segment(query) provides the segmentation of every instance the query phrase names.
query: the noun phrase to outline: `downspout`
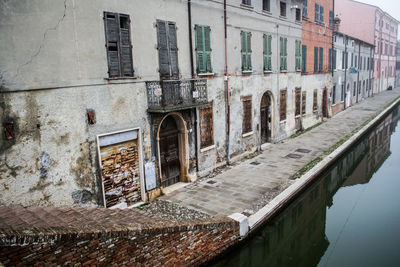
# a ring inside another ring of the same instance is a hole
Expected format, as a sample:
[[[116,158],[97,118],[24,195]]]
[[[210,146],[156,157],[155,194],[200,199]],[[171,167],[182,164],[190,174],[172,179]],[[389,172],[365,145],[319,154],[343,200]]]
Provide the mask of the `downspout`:
[[[226,107],[227,108],[226,115],[226,123],[227,127],[226,132],[226,136],[227,156],[227,164],[230,165],[230,104],[231,106],[230,99],[229,81],[228,64],[228,54],[227,49],[228,51],[227,42],[227,0],[224,0],[224,30],[225,52],[225,73],[224,77],[226,89],[226,102],[227,100]]]
[[[389,72],[390,66],[389,68],[390,62],[389,58],[390,56],[388,52],[389,51],[386,51],[387,53],[387,69]],[[390,48],[391,43],[390,28],[389,26],[389,41],[388,48]],[[389,76],[387,72],[386,73],[387,82],[387,86],[386,90],[387,89],[389,88],[389,84],[388,82]]]
[[[357,66],[358,64],[357,80],[357,90],[356,103],[358,103],[359,99],[359,94],[361,91],[361,83],[359,81],[359,77],[360,71],[362,66],[359,65],[363,63],[362,62],[360,56],[361,55],[360,51],[361,45],[361,41],[359,41],[359,48],[358,57],[358,61]]]
[[[187,6],[188,8],[188,20],[189,40],[189,51],[190,55],[191,73],[191,78],[194,79],[195,77],[194,66],[193,55],[192,28],[191,7],[191,0],[188,0]],[[200,171],[199,170],[199,165],[198,167],[199,162],[198,141],[198,127],[197,122],[198,124],[197,115],[197,108],[193,108],[194,113],[194,117],[195,119],[194,124],[195,130],[194,128],[195,136],[195,147],[196,167],[196,172]]]
[[[344,56],[345,54],[344,65],[345,67],[344,72],[344,91],[344,111],[346,108],[346,104],[347,86],[347,75],[348,59],[347,50],[348,36],[346,35],[344,35],[345,41],[345,51]]]
[[[370,60],[369,60],[370,62],[368,72],[369,70],[369,76],[368,74],[369,80],[368,96],[369,98],[371,95],[371,90],[373,94],[372,87],[373,89],[373,87],[371,83],[371,69],[373,69],[373,66],[370,66],[373,64],[372,51],[371,46],[370,48]]]

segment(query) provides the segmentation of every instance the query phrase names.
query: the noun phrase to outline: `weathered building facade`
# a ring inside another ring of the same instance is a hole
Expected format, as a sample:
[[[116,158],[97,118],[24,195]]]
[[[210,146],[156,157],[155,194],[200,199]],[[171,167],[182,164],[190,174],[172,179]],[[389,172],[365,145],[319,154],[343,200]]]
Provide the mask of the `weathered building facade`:
[[[302,34],[302,45],[301,50],[302,58],[301,62],[302,76],[302,89],[301,96],[298,96],[298,102],[301,107],[300,110],[304,125],[305,129],[319,121],[324,117],[329,117],[331,113],[329,97],[332,89],[332,44],[333,22],[333,0],[304,0],[302,8],[302,25],[303,29]]]
[[[394,86],[395,58],[395,48],[397,40],[398,28],[398,21],[378,7],[352,0],[335,0],[335,15],[341,19],[339,31],[353,37],[375,46],[374,57],[374,79],[372,89],[374,93],[380,92]],[[354,10],[363,15],[355,15]]]
[[[333,44],[334,48],[333,61],[334,67],[332,99],[332,114],[334,115],[346,108],[358,102],[367,97],[372,96],[373,72],[374,45],[335,31]]]
[[[5,204],[42,205],[68,205],[77,204],[115,206],[130,205],[160,195],[163,190],[183,185],[225,163],[260,149],[263,144],[282,140],[298,130],[296,95],[298,88],[307,88],[307,126],[317,122],[322,112],[323,89],[328,87],[326,73],[321,73],[317,83],[302,80],[300,47],[303,37],[302,32],[301,1],[292,0],[276,1],[227,1],[225,10],[223,1],[163,1],[159,0],[126,2],[120,1],[43,1],[2,2],[0,6],[0,27],[3,49],[0,53],[1,86],[0,117],[2,121],[0,179],[0,201]],[[324,71],[327,66],[329,48],[324,46]],[[314,93],[317,88],[316,103]]]

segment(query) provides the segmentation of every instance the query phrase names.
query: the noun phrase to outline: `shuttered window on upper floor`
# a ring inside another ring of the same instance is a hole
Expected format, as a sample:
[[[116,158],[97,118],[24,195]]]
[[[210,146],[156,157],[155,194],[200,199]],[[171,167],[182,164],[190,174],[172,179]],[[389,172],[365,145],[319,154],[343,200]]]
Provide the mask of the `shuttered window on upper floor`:
[[[329,27],[333,27],[333,22],[334,18],[333,11],[329,11]]]
[[[263,37],[263,58],[264,62],[263,63],[264,67],[264,71],[272,71],[272,58],[271,60],[272,52],[272,46],[271,48],[272,42],[272,37],[273,36],[264,34]]]
[[[179,77],[178,56],[178,52],[176,30],[176,26],[174,22],[167,21],[157,20],[157,35],[158,45],[157,47],[159,55],[159,71],[161,79],[178,79]]]
[[[319,18],[319,13],[320,7],[319,9],[319,4],[315,3],[315,22],[318,22],[320,17]]]
[[[322,23],[324,23],[324,8],[321,4],[320,9],[320,17],[319,21]]]
[[[133,77],[134,73],[132,59],[132,49],[130,31],[130,19],[128,15],[120,14],[118,13],[104,12],[105,37],[106,41],[106,46],[108,65],[108,73],[110,78],[121,77]]]
[[[328,57],[329,55],[328,62],[328,69],[331,70],[332,70],[332,50],[333,49],[329,48],[329,53]]]
[[[308,9],[307,11],[308,7],[307,0],[303,0],[302,9],[302,15],[303,17],[307,17],[308,15]]]
[[[252,52],[251,47],[251,32],[241,31],[241,47],[242,67],[242,71],[250,71],[252,70],[251,53]]]
[[[280,70],[283,71],[287,71],[287,38],[284,37],[280,37]]]
[[[304,72],[305,73],[307,69],[306,70],[307,62],[307,47],[306,45],[302,45],[302,72]]]
[[[195,25],[195,33],[196,53],[197,69],[197,73],[211,73],[212,71],[211,58],[211,30],[209,26],[197,25]]]
[[[314,72],[318,72],[318,50],[319,52],[318,48],[319,47],[314,47]]]
[[[323,70],[323,48],[321,47],[319,47],[319,71],[322,72]]]

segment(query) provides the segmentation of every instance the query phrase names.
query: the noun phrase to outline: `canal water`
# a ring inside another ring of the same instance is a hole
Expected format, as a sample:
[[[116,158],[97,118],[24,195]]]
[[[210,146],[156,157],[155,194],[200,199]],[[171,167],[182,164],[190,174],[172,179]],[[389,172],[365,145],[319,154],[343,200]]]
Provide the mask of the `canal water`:
[[[242,245],[231,251],[216,262],[212,266],[328,266],[375,266],[400,266],[400,127],[398,123],[400,115],[400,109],[398,105],[391,113],[384,118],[356,144],[318,178],[286,208],[267,223]]]

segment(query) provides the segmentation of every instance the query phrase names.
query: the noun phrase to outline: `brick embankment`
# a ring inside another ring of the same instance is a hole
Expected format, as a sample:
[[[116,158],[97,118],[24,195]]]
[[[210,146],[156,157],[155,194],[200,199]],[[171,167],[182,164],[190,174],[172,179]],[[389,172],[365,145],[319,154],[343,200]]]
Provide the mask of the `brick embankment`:
[[[27,208],[17,207],[0,207],[0,266],[22,266],[29,265],[36,266],[61,265],[84,266],[89,265],[106,266],[110,265],[168,266],[174,265],[185,266],[203,263],[233,244],[237,242],[239,228],[237,223],[225,217],[192,220],[172,221],[153,216],[136,209],[120,210],[112,210],[101,208],[60,208],[48,207],[44,208],[34,207]]]

